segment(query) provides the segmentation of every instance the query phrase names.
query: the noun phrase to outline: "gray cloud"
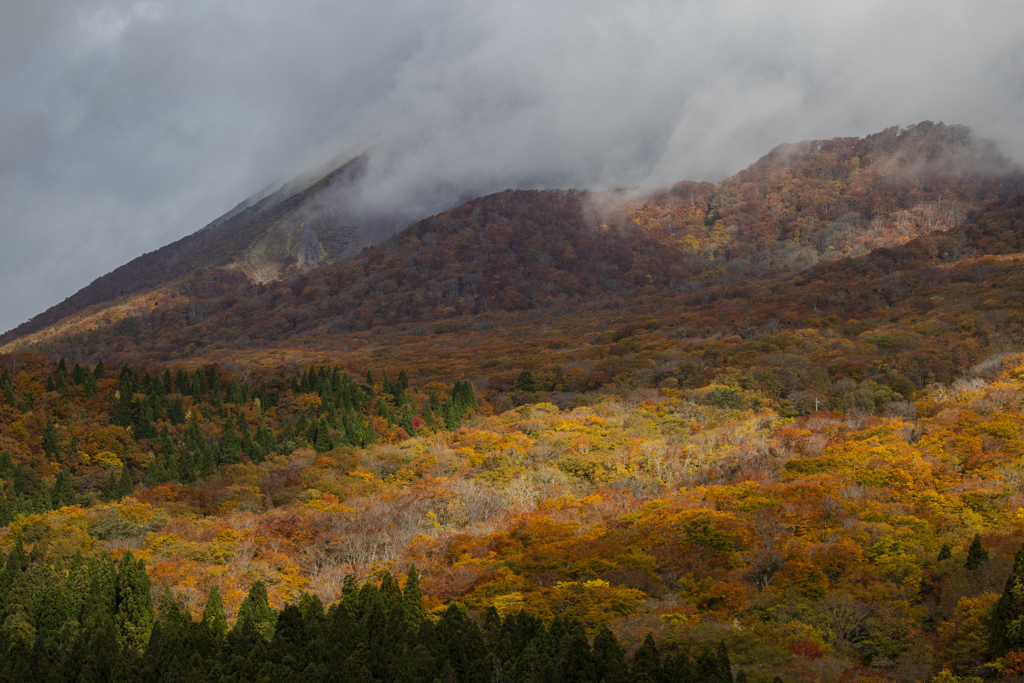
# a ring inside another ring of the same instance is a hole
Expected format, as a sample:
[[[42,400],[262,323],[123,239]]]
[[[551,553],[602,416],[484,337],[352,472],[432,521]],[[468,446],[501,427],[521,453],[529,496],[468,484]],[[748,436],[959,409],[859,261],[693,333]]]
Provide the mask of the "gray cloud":
[[[1014,2],[999,0],[830,3],[799,1],[521,0],[515,3],[468,0],[220,2],[197,0],[1,0],[0,22],[0,330],[14,326],[133,257],[194,231],[260,188],[347,151],[372,147],[369,174],[360,190],[363,207],[407,215],[438,211],[468,195],[515,187],[612,187],[671,183],[683,179],[718,179],[739,170],[781,142],[871,133],[894,124],[930,119],[969,124],[1018,160],[1024,157],[1024,16]]]

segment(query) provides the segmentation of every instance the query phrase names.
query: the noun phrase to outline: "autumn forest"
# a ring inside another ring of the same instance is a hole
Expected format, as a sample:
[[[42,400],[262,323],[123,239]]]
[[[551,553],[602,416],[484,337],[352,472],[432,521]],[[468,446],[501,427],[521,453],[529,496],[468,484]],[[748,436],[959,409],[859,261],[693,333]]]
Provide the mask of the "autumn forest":
[[[355,257],[310,266],[286,257],[278,278],[260,282],[242,267],[267,225],[286,225],[326,184],[274,206],[259,206],[118,269],[0,339],[0,680],[77,681],[682,681],[1016,681],[1024,673],[1024,174],[965,127],[924,122],[867,136],[784,145],[719,184],[686,182],[655,191],[506,190],[427,218]]]

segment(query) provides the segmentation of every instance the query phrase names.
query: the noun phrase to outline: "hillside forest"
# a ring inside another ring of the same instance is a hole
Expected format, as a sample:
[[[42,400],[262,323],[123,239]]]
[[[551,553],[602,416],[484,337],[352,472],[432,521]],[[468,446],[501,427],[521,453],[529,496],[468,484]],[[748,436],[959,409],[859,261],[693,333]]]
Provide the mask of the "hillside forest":
[[[632,192],[512,191],[484,197],[419,223],[361,256],[259,285],[234,268],[200,269],[152,289],[101,302],[95,291],[4,336],[0,377],[0,680],[93,681],[722,681],[1012,681],[1024,676],[1024,260],[1024,208],[1019,178],[960,127],[920,124],[871,136],[780,147],[750,168],[716,185],[685,183],[637,198]]]

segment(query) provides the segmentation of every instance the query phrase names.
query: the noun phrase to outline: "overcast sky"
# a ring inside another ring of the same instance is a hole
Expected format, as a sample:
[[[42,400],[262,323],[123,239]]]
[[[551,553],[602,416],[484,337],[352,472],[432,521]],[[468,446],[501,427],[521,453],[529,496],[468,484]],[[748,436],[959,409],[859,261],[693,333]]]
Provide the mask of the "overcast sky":
[[[526,0],[491,2],[484,0],[288,0],[0,0],[0,331],[16,326],[114,268],[196,230],[260,189],[349,150],[373,149],[365,201],[437,209],[462,194],[516,187],[606,187],[667,184],[684,179],[716,180],[744,168],[779,143],[868,133],[925,119],[970,125],[1018,161],[1024,158],[1024,12],[1018,0],[833,2],[785,0]]]

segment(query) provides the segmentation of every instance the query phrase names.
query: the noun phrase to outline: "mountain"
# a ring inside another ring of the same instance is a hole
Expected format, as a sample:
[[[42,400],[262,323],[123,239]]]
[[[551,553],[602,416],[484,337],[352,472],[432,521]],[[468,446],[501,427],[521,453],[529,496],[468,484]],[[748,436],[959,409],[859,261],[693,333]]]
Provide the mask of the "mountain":
[[[337,227],[338,207],[319,198],[341,198],[366,161],[359,157],[309,186],[282,190],[239,209],[194,235],[113,271],[60,305],[1,337],[2,349],[55,347],[93,354],[102,348],[131,349],[165,359],[191,355],[212,344],[268,348],[318,327],[342,333],[384,324],[441,320],[457,315],[534,309],[564,302],[700,291],[723,283],[775,276],[784,278],[809,267],[904,244],[913,239],[961,227],[974,213],[1024,191],[1024,176],[987,141],[978,139],[965,127],[924,122],[908,128],[892,128],[864,138],[841,138],[778,146],[750,167],[716,184],[684,182],[662,190],[624,190],[611,192],[511,190],[486,196],[421,221],[369,250],[358,250],[372,234]]]
[[[221,680],[552,680],[863,681],[1018,680],[1023,670],[1024,503],[1024,199],[1020,172],[965,128],[924,123],[871,136],[784,145],[719,184],[683,182],[660,190],[510,190],[481,197],[421,221],[375,246],[325,265],[288,263],[266,283],[241,266],[267,234],[254,229],[225,266],[183,266],[180,275],[95,304],[10,342],[0,357],[0,541],[1,679],[58,679]],[[291,215],[285,205],[314,185],[268,189],[213,227],[209,245],[253,216]]]
[[[367,157],[363,154],[332,167],[311,171],[278,188],[270,188],[242,202],[229,212],[192,234],[153,252],[145,254],[101,277],[69,298],[4,335],[5,340],[40,330],[88,307],[151,291],[204,269],[219,268],[237,270],[254,282],[263,282],[354,256],[363,248],[394,234],[394,224],[390,217],[361,215],[357,220],[352,214],[352,191],[365,169]]]

